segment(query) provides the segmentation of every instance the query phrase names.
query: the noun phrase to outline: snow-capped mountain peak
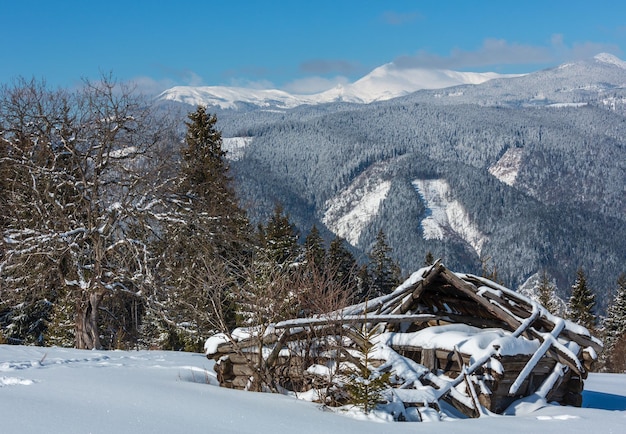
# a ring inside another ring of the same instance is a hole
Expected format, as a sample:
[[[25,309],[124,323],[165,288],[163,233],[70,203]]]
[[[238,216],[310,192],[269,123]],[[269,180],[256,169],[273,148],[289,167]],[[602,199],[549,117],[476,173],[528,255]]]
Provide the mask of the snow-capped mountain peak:
[[[505,75],[494,73],[478,73],[447,70],[416,68],[402,68],[393,63],[387,63],[375,69],[357,81],[344,85],[340,84],[323,92],[310,95],[298,95],[275,89],[250,89],[237,87],[215,86],[176,86],[161,93],[156,99],[175,101],[191,105],[201,105],[218,106],[224,109],[238,108],[239,103],[262,107],[291,108],[305,104],[320,104],[334,102],[368,103],[390,99],[425,89],[437,89],[466,84],[479,84],[494,78],[510,77],[518,75]]]
[[[312,105],[339,102],[365,104],[377,101],[382,101],[406,95],[421,90],[436,90],[462,85],[478,85],[496,78],[512,78],[524,76],[533,76],[533,74],[500,74],[491,72],[477,73],[441,69],[413,68],[404,67],[391,62],[376,68],[366,75],[352,83],[338,85],[325,91],[314,94],[294,94],[276,89],[258,89],[222,86],[176,86],[161,93],[156,99],[162,101],[172,101],[192,105],[203,105],[219,107],[223,109],[256,108],[288,109],[307,104]],[[580,66],[589,67],[591,59],[597,66],[612,65],[626,70],[626,62],[609,53],[600,53],[590,59],[580,62],[565,63],[554,69],[564,71]]]
[[[256,89],[236,87],[216,86],[176,86],[161,93],[157,98],[159,100],[168,100],[196,106],[197,105],[219,106],[220,108],[227,109],[237,108],[237,102],[255,105],[261,107],[266,107],[272,105],[279,106],[285,108],[291,108],[305,103],[297,97],[283,91],[274,89]]]
[[[601,53],[593,57],[595,60],[603,63],[612,64],[624,69],[626,69],[626,62],[611,54],[607,53]]]

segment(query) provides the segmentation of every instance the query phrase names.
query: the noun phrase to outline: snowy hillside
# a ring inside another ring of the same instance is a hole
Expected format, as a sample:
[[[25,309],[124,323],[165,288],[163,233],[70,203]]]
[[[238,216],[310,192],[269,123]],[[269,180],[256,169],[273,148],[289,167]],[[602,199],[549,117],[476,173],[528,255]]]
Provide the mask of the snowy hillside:
[[[563,289],[569,286],[578,266],[588,271],[591,285],[597,289],[600,313],[608,301],[608,288],[613,288],[626,252],[623,191],[626,169],[622,156],[626,131],[626,69],[622,60],[606,54],[517,77],[491,79],[480,84],[414,92],[405,96],[367,104],[335,103],[282,110],[223,111],[217,114],[225,137],[252,136],[242,158],[233,163],[244,204],[253,204],[249,214],[262,222],[278,200],[303,235],[314,225],[346,239],[365,258],[379,228],[385,232],[400,266],[408,272],[428,250],[452,267],[479,272],[483,257],[493,258],[499,277],[511,287],[519,287],[529,276],[545,268]],[[335,89],[335,97],[355,101],[358,95],[369,94],[371,98],[387,98],[376,91],[396,93],[413,85],[405,70],[386,64],[353,84]],[[441,71],[413,71],[413,75],[431,83],[447,79]],[[416,179],[428,180],[421,191],[411,182]]]
[[[382,179],[381,174],[384,167],[374,167],[359,177],[338,195],[326,202],[326,210],[321,221],[338,236],[343,238],[353,245],[357,245],[362,231],[378,213],[379,207],[388,194],[391,183]]]
[[[472,222],[466,210],[458,200],[452,199],[449,185],[444,179],[424,180],[413,180],[413,185],[419,193],[427,207],[427,215],[421,222],[424,239],[435,239],[440,240],[452,237],[458,237],[471,246],[480,257],[482,248],[487,238]]]
[[[320,93],[309,95],[293,95],[284,91],[273,89],[264,90],[236,87],[214,86],[177,86],[165,91],[156,98],[160,100],[169,100],[191,105],[200,105],[217,106],[223,109],[234,109],[250,105],[263,108],[272,107],[286,109],[306,104],[319,104],[335,102],[367,103],[386,100],[424,89],[438,89],[465,84],[479,84],[494,78],[511,77],[518,75],[505,75],[494,73],[478,73],[416,68],[410,69],[400,68],[391,62],[377,68],[367,75],[353,83],[342,85]]]
[[[510,186],[513,186],[517,177],[522,160],[523,152],[522,148],[513,147],[508,149],[500,159],[492,166],[488,169],[491,174],[502,182]]]
[[[246,147],[250,145],[253,140],[253,137],[233,137],[229,138],[223,138],[222,148],[226,153],[226,158],[232,161],[236,161],[243,157]]]
[[[0,345],[0,388],[2,433],[183,433],[202,432],[271,434],[296,431],[301,434],[314,433],[413,433],[421,428],[413,423],[389,422],[375,413],[368,417],[355,411],[338,414],[318,405],[285,396],[236,391],[217,387],[211,363],[202,354],[156,351],[91,351],[68,349]],[[610,374],[591,374],[586,382],[582,408],[566,407],[539,403],[520,405],[515,416],[491,416],[468,420],[454,418],[441,422],[429,422],[428,433],[448,433],[452,430],[467,433],[504,432],[511,434],[519,433],[559,431],[576,434],[622,432],[626,418],[626,375]]]
[[[597,62],[615,65],[621,68],[626,69],[626,62],[622,60],[615,56],[608,53],[601,53],[593,57]]]
[[[601,53],[591,58],[562,64],[555,67],[527,74],[507,80],[490,80],[479,86],[437,91],[430,93],[426,92],[416,96],[416,100],[431,100],[434,95],[441,104],[456,104],[467,103],[485,105],[519,107],[583,108],[598,101],[606,101],[605,104],[614,106],[613,110],[624,110],[623,92],[626,87],[626,62],[608,53]]]

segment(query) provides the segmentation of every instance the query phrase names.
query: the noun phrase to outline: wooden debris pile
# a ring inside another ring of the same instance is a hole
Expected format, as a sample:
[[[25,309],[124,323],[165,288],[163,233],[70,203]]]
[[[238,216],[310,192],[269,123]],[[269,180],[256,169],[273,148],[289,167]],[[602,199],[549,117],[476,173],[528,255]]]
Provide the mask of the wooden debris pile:
[[[583,382],[603,345],[584,328],[551,314],[536,302],[484,278],[452,272],[439,263],[415,273],[391,294],[320,316],[282,321],[261,330],[241,329],[230,335],[221,334],[208,339],[206,347],[207,357],[217,360],[215,367],[221,385],[230,388],[253,390],[267,389],[309,394],[310,398],[333,405],[342,405],[341,365],[362,363],[363,328],[378,330],[369,340],[376,350],[368,362],[372,370],[392,373],[392,381],[387,395],[390,400],[401,400],[405,407],[426,406],[438,409],[441,401],[452,405],[469,417],[477,417],[486,412],[502,413],[516,400],[533,395],[551,402],[581,406]]]

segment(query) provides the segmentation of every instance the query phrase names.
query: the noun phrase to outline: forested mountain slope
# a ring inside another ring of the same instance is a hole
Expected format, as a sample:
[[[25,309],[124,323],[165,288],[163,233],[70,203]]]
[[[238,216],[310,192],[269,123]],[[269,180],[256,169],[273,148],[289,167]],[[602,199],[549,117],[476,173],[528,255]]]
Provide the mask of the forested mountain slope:
[[[505,284],[514,287],[539,270],[546,269],[556,279],[562,295],[566,296],[578,268],[582,266],[603,305],[625,265],[626,253],[626,69],[622,61],[606,54],[595,58],[515,78],[497,79],[480,84],[417,92],[407,96],[373,104],[326,104],[283,110],[234,111],[215,108],[226,143],[238,143],[237,160],[232,162],[241,198],[253,218],[263,219],[279,201],[304,234],[314,223],[349,240],[359,252],[367,252],[380,229],[384,230],[402,268],[408,272],[421,266],[428,250],[454,269],[478,273],[485,262]],[[245,141],[229,141],[233,137],[248,137]]]

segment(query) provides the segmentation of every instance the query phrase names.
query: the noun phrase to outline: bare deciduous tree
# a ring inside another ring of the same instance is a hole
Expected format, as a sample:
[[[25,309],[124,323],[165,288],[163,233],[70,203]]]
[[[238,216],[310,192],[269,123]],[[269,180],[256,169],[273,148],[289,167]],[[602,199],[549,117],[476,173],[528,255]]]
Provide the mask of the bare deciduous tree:
[[[146,103],[129,89],[106,77],[99,83],[87,83],[77,92],[49,91],[43,84],[21,81],[16,87],[3,89],[0,99],[2,170],[8,180],[2,186],[7,213],[3,220],[3,253],[0,266],[3,293],[40,293],[44,299],[56,291],[66,293],[73,304],[75,324],[75,347],[80,348],[101,348],[99,324],[101,316],[101,304],[106,297],[120,292],[135,296],[152,284],[151,255],[148,242],[156,225],[158,209],[156,195],[160,161],[156,153],[161,143],[163,122],[156,122]]]

